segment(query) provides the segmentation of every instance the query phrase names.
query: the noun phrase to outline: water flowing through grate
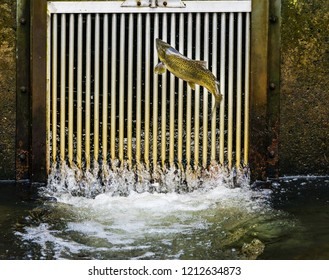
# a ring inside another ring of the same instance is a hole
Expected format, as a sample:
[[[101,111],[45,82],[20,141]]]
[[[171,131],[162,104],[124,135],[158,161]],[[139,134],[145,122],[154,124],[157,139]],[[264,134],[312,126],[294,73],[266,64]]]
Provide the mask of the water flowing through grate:
[[[152,185],[165,181],[166,174],[175,174],[180,184],[206,177],[220,176],[218,171],[231,171],[234,165],[239,169],[248,165],[249,81],[249,58],[251,1],[187,1],[184,8],[157,7],[122,7],[120,2],[48,2],[48,76],[49,80],[48,97],[48,133],[51,169],[60,172],[67,164],[78,176],[86,178],[88,173],[96,175],[103,183],[110,180],[112,172],[134,178],[135,183],[145,178]],[[169,73],[159,76],[152,72],[158,60],[155,44],[156,37],[164,40],[189,58],[206,61],[209,68],[219,80],[223,100],[219,108],[212,113],[215,102],[214,97],[202,87],[196,86],[195,92],[184,82]]]

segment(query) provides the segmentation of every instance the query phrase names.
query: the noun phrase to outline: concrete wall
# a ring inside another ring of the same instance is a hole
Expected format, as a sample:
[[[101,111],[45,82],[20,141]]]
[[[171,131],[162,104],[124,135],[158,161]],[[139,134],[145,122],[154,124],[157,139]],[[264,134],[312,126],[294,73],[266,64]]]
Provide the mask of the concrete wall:
[[[280,175],[293,175],[302,174],[329,175],[329,170],[329,65],[329,36],[328,32],[329,12],[329,0],[282,0],[282,11],[281,80],[279,154]],[[0,148],[0,179],[15,179],[15,127],[16,117],[15,113],[16,103],[16,48],[15,44],[16,28],[16,1],[8,0],[1,0],[0,5]]]
[[[281,175],[305,174],[329,175],[329,31],[328,27],[329,19],[329,0],[282,0],[282,37],[281,56],[282,60],[281,73],[281,114],[279,157]]]
[[[16,104],[16,46],[15,42],[16,38],[16,1],[8,0],[1,0],[0,5],[0,179],[15,179],[15,128],[16,116],[15,112]]]

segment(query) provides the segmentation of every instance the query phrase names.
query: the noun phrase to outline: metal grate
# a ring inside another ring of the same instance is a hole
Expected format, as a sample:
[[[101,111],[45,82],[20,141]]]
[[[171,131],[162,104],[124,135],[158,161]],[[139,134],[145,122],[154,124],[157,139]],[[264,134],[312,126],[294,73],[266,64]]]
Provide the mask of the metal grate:
[[[95,162],[110,165],[117,164],[122,165],[127,163],[130,167],[142,164],[149,168],[172,166],[183,168],[207,167],[214,162],[229,167],[247,165],[248,161],[249,85],[249,58],[251,1],[185,1],[185,7],[176,8],[164,7],[122,7],[120,2],[80,2],[48,2],[48,53],[47,128],[50,156],[50,165],[66,162],[87,170],[93,167]],[[154,74],[153,70],[158,61],[154,38],[162,38],[187,57],[208,62],[208,67],[220,81],[223,100],[220,107],[212,113],[215,101],[211,94],[198,85],[193,92],[186,84],[169,73],[159,76]]]

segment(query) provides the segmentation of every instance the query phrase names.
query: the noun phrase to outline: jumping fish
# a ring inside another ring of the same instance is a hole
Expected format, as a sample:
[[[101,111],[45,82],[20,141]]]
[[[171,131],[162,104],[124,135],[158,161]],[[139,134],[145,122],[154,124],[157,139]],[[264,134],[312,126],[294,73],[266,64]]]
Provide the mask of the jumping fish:
[[[210,70],[206,68],[206,61],[201,61],[193,60],[183,55],[167,43],[157,38],[156,41],[156,46],[160,62],[155,66],[154,71],[157,74],[164,74],[167,68],[172,74],[181,79],[187,82],[192,89],[195,90],[195,84],[197,84],[204,87],[210,92],[214,95],[216,107],[219,107],[222,98],[222,94],[220,92],[220,85],[217,79]]]

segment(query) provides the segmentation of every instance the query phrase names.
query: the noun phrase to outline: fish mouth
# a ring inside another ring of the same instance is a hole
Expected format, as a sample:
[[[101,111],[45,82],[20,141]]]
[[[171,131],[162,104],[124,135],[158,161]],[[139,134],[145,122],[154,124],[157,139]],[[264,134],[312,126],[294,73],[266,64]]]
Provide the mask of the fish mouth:
[[[156,43],[156,47],[158,51],[159,50],[162,48],[163,49],[171,47],[168,43],[165,42],[158,38],[155,39]]]
[[[169,45],[165,42],[158,38],[155,39],[156,43],[156,47],[160,60],[164,59],[165,55],[165,52],[168,47],[170,47],[170,45]]]
[[[162,45],[163,47],[163,43],[164,43],[161,39],[157,38],[156,39],[156,48],[158,52],[161,48]]]

